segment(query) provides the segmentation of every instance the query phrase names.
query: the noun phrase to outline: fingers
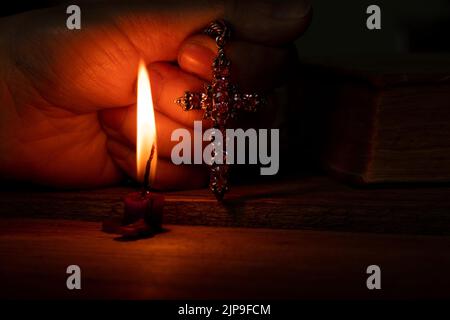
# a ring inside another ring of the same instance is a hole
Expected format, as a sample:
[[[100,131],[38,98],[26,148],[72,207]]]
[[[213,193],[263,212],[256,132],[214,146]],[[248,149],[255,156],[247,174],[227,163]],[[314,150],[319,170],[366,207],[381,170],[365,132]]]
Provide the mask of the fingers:
[[[168,63],[155,63],[148,66],[149,74],[152,90],[152,98],[155,111],[160,113],[177,122],[182,126],[192,127],[194,121],[203,120],[203,110],[192,110],[188,112],[183,111],[175,102],[176,98],[181,97],[187,91],[201,91],[203,88],[204,81],[199,79],[195,76],[191,75]],[[135,122],[125,121],[129,118],[135,120],[136,116],[136,112],[135,108],[128,109],[118,108],[116,114],[109,109],[102,110],[101,113],[105,113],[107,117],[107,121],[111,122],[110,126],[115,128],[121,125],[131,125],[135,129]],[[204,120],[203,127],[209,127],[210,123]],[[124,128],[125,132],[126,131],[132,128]],[[133,113],[128,114],[129,110]]]
[[[149,72],[152,89],[152,93],[155,112],[155,118],[157,127],[158,151],[160,156],[169,158],[173,147],[178,142],[171,142],[171,133],[178,128],[187,128],[192,136],[194,121],[203,119],[203,110],[184,111],[174,102],[176,98],[182,96],[186,90],[194,91],[202,89],[203,81],[194,76],[182,71],[178,68],[166,63],[156,63],[149,66]],[[107,109],[99,111],[99,119],[109,137],[131,146],[135,146],[136,140],[136,104],[128,107]],[[202,128],[209,128],[211,125],[211,121],[202,121]]]
[[[136,145],[136,105],[129,107],[105,110],[101,112],[100,120],[105,131],[108,137],[134,149]],[[163,158],[170,159],[172,148],[178,143],[177,141],[171,142],[171,135],[174,130],[181,128],[187,129],[193,137],[193,124],[189,127],[185,127],[179,123],[164,115],[159,112],[155,112],[155,119],[157,126],[157,136],[158,156]]]
[[[160,1],[154,2],[136,0],[125,2],[121,1],[113,2],[93,1],[81,5],[82,15],[82,29],[75,31],[68,30],[61,17],[66,17],[65,6],[30,12],[16,18],[10,28],[15,33],[10,36],[11,42],[7,44],[10,48],[13,65],[23,73],[44,98],[51,103],[77,113],[90,112],[105,108],[118,107],[134,103],[136,99],[134,87],[139,59],[143,58],[148,63],[159,61],[175,61],[181,44],[188,36],[199,32],[212,21],[222,17],[228,20],[235,31],[236,39],[240,38],[247,41],[269,45],[285,43],[294,39],[305,30],[310,18],[309,3],[305,0],[284,2],[274,1],[247,1],[227,0],[215,2],[206,0],[182,1]]]
[[[152,187],[156,189],[172,190],[175,189],[186,189],[201,188],[206,185],[208,178],[207,170],[204,166],[198,165],[174,165],[170,161],[158,158],[156,164],[156,175],[152,183]],[[122,169],[127,175],[137,180],[136,173],[136,157],[134,149],[115,140],[111,139],[107,141],[107,147],[108,151],[118,167]]]
[[[239,41],[234,41],[229,44],[226,49],[228,56],[232,62],[232,66],[231,70],[233,80],[240,85],[241,89],[255,89],[259,91],[274,87],[281,83],[297,60],[297,56],[294,48],[280,48],[270,47]],[[204,79],[209,80],[212,78],[212,71],[211,66],[217,54],[217,48],[213,39],[204,35],[195,35],[185,40],[181,46],[178,56],[178,63],[182,69]]]
[[[192,127],[194,120],[202,120],[203,114],[203,110],[193,110],[186,112],[184,111],[174,102],[176,98],[181,97],[187,91],[203,91],[204,80],[185,72],[174,66],[168,63],[154,63],[149,66],[149,73],[152,85],[152,92],[155,109],[163,114],[185,126]],[[209,126],[208,122],[204,122],[204,126]]]

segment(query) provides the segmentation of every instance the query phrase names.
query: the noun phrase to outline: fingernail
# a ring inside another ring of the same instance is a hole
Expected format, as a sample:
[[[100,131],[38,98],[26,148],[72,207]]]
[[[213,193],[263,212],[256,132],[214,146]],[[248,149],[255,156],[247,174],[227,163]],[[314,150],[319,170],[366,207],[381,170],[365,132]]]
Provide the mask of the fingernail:
[[[278,1],[274,3],[274,7],[272,12],[272,16],[276,19],[301,19],[307,16],[311,8],[311,4],[309,0],[300,0],[295,1],[290,0],[286,1],[282,1],[278,2]]]
[[[200,43],[194,42],[189,42],[184,45],[180,51],[179,56],[179,63],[182,68],[190,72],[207,77],[210,77],[211,73],[211,66],[215,57],[216,53],[210,48]]]

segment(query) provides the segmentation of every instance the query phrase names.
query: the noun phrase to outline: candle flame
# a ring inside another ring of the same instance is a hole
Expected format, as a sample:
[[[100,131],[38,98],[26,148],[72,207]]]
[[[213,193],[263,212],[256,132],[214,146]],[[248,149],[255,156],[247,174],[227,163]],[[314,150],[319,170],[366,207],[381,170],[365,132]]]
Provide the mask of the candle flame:
[[[157,160],[156,133],[156,126],[153,103],[151,89],[150,81],[146,66],[144,62],[140,61],[138,70],[137,93],[137,132],[136,155],[137,177],[138,181],[143,181],[145,173],[146,165],[151,153],[152,146],[154,146],[154,155],[151,163],[150,176],[150,181],[153,181],[155,177]]]

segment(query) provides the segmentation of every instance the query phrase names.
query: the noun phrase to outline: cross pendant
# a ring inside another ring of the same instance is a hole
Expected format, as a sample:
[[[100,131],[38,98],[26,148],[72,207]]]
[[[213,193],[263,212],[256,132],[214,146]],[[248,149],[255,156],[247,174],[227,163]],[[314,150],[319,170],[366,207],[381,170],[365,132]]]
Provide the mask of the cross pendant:
[[[228,124],[231,119],[235,118],[239,111],[255,112],[263,102],[262,96],[255,94],[244,94],[240,93],[236,86],[230,82],[230,69],[231,63],[224,53],[224,46],[226,41],[229,36],[229,30],[226,24],[222,21],[215,21],[204,31],[207,35],[214,36],[218,47],[218,54],[214,61],[212,66],[213,74],[213,79],[211,83],[205,85],[203,92],[185,92],[184,96],[177,99],[176,102],[185,111],[204,109],[203,119],[212,119],[213,123],[213,127],[221,131],[223,137]],[[210,189],[220,201],[229,188],[228,179],[228,174],[229,168],[226,159],[227,153],[222,151],[222,164],[212,163],[210,170]],[[222,147],[225,151],[225,146],[217,146]]]

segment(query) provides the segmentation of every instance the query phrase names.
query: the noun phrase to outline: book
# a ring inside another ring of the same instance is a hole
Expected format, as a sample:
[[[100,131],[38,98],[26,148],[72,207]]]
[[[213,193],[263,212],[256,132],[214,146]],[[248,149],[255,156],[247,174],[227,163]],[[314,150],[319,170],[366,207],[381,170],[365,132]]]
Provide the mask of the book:
[[[303,106],[303,123],[308,122],[314,133],[309,136],[318,136],[310,142],[315,144],[323,165],[331,173],[346,180],[361,184],[407,182],[450,182],[450,55],[408,55],[406,56],[351,57],[331,59],[311,59],[303,63],[300,72],[302,76]]]

